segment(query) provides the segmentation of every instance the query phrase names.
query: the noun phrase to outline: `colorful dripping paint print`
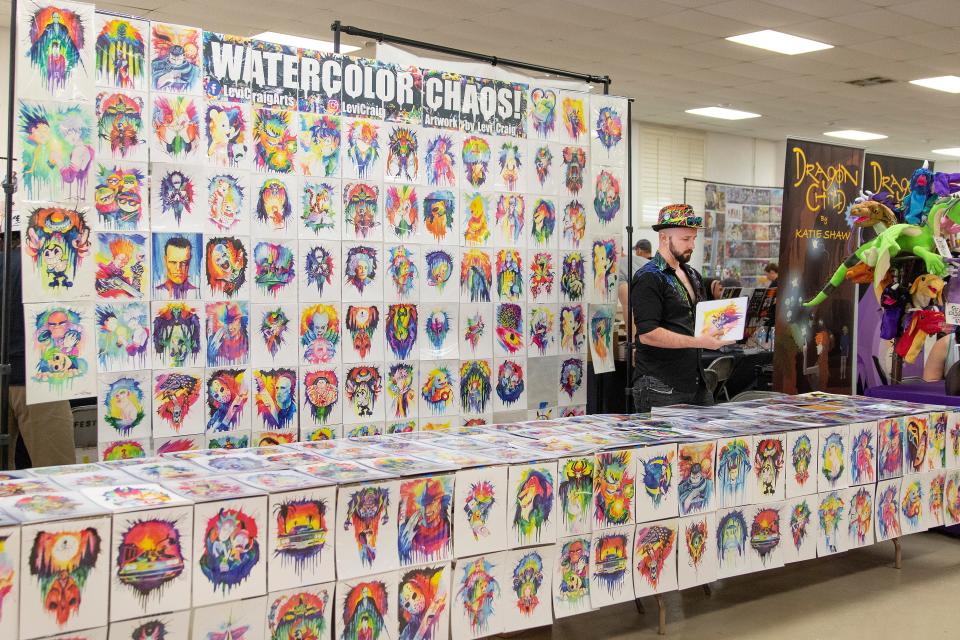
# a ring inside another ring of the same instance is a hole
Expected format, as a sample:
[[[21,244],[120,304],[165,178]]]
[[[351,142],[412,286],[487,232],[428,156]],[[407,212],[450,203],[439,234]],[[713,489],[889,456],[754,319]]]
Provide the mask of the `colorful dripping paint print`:
[[[539,542],[547,542],[553,539],[553,510],[555,497],[554,478],[555,471],[545,467],[522,467],[516,469],[516,479],[511,481],[514,492],[513,501],[512,527],[514,538],[520,545]]]
[[[903,430],[904,426],[902,418],[882,419],[878,424],[878,443],[877,454],[878,480],[885,480],[898,477],[902,474],[903,466]]]
[[[753,466],[751,451],[752,447],[750,441],[741,437],[719,442],[717,457],[717,482],[718,506],[725,507],[746,505],[748,482]]]
[[[20,38],[18,76],[28,93],[41,97],[68,101],[89,98],[84,89],[92,82],[93,68],[94,15],[92,5],[67,2],[43,5],[36,3],[21,7],[17,15]]]
[[[116,607],[125,602],[135,603],[145,611],[151,611],[158,605],[174,603],[163,602],[168,595],[181,602],[184,597],[170,591],[173,585],[188,569],[190,548],[185,546],[179,520],[172,510],[158,512],[156,517],[134,517],[124,520],[123,528],[118,534],[114,566],[115,577],[123,589],[120,596],[114,589],[114,598],[123,598],[112,603]],[[178,516],[184,516],[181,510]]]
[[[147,239],[145,235],[133,233],[127,234],[118,233],[98,232],[95,237],[96,249],[93,257],[96,269],[94,283],[97,296],[102,299],[139,300],[146,297],[149,280],[147,250]]]
[[[27,337],[27,380],[28,394],[33,402],[42,401],[45,397],[51,400],[96,395],[93,363],[96,356],[94,332],[92,325],[92,307],[82,304],[70,305],[26,305],[24,309]]]
[[[299,172],[306,176],[329,177],[338,176],[340,172],[341,144],[341,120],[337,116],[321,114],[300,113],[299,157],[298,155]]]
[[[919,473],[927,469],[927,456],[930,449],[931,430],[928,417],[924,416],[912,416],[905,418],[904,439],[904,473]]]
[[[192,96],[152,94],[151,124],[152,128],[151,150],[170,160],[182,162],[197,159],[200,155],[202,140],[202,104],[200,99]]]
[[[257,520],[241,508],[222,507],[206,523],[203,535],[202,554],[198,560],[198,566],[202,573],[214,590],[226,594],[246,580],[261,559],[261,553]]]
[[[201,379],[198,375],[178,372],[171,372],[158,374],[155,380],[153,394],[154,413],[164,426],[175,434],[180,434],[188,420],[195,416],[199,410],[198,400],[200,395]]]
[[[95,125],[92,108],[84,105],[44,103],[20,100],[18,104],[17,126],[21,153],[21,169],[19,177],[24,187],[24,194],[27,200],[47,200],[63,202],[88,199],[94,165],[95,150],[93,144]]]
[[[90,229],[84,210],[54,206],[42,206],[32,210],[27,220],[22,247],[24,267],[24,300],[45,300],[61,298],[82,298],[88,296],[86,277],[90,270],[90,254],[91,244]]]
[[[402,481],[400,486],[399,551],[401,566],[406,566],[449,559],[452,549],[452,525],[453,475]]]
[[[499,574],[499,564],[504,556],[481,556],[457,564],[456,603],[460,619],[466,620],[466,637],[482,637],[495,632],[494,626],[499,612],[499,605],[506,585],[502,586],[495,573]]]
[[[632,452],[624,450],[611,453],[597,453],[594,474],[594,526],[601,528],[623,525],[633,521],[634,511],[635,480],[634,461]]]
[[[149,22],[120,17],[97,15],[97,22],[99,29],[95,43],[96,79],[98,85],[130,90],[146,90],[146,42],[149,35]]]
[[[710,442],[701,444],[682,444],[679,449],[678,458],[680,514],[685,515],[710,510],[713,503],[714,477],[714,459],[715,443]]]
[[[389,620],[392,613],[390,600],[394,595],[394,587],[379,579],[371,578],[358,582],[338,585],[338,590],[346,590],[342,598],[338,593],[338,618],[337,624],[340,640],[389,640],[390,636],[388,628],[392,626]]]
[[[320,639],[328,637],[330,626],[330,607],[331,591],[322,587],[309,587],[276,597],[270,604],[267,613],[267,626],[270,640],[282,640],[287,638]],[[242,640],[231,633],[222,640]],[[213,638],[208,635],[208,640],[220,640],[220,637]]]
[[[373,568],[378,554],[387,555],[378,545],[378,539],[381,529],[391,525],[391,491],[387,485],[378,486],[366,486],[350,491],[347,499],[346,514],[342,526],[346,534],[338,546],[344,546],[343,556],[349,554],[356,556],[362,568]],[[338,559],[338,570],[342,572],[341,563]]]
[[[284,572],[291,570],[297,576],[312,576],[319,569],[325,552],[329,554],[333,535],[328,526],[329,512],[327,499],[307,496],[278,499],[272,510],[273,518],[272,555],[271,560],[278,559]]]
[[[154,22],[150,24],[152,28],[150,41],[151,47],[151,65],[152,91],[167,91],[175,93],[200,93],[201,82],[202,30]]]
[[[641,586],[635,586],[636,593],[651,591],[656,593],[675,587],[676,571],[674,560],[676,556],[677,532],[676,521],[665,522],[659,524],[639,525],[635,535],[633,561],[637,576],[641,578]]]

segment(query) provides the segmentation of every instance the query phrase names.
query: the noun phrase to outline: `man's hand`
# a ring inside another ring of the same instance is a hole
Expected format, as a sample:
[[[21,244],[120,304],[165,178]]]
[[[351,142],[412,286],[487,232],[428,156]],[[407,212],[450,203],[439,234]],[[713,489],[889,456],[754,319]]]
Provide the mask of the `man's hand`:
[[[722,340],[712,335],[706,334],[708,335],[703,335],[696,338],[697,346],[698,348],[710,350],[718,350],[722,347],[734,344],[735,341],[727,340]]]

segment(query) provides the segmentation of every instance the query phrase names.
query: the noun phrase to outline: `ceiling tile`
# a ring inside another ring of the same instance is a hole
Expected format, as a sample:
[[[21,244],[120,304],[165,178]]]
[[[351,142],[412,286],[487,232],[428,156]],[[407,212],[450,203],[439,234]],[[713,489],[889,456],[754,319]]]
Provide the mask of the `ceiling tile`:
[[[727,37],[752,31],[754,26],[747,22],[740,20],[734,20],[695,10],[690,10],[652,18],[653,22],[717,37]]]
[[[787,8],[775,6],[758,0],[730,0],[728,1],[703,7],[701,11],[714,15],[739,21],[766,28],[781,28],[792,23],[801,22],[809,20],[809,14],[802,13]]]

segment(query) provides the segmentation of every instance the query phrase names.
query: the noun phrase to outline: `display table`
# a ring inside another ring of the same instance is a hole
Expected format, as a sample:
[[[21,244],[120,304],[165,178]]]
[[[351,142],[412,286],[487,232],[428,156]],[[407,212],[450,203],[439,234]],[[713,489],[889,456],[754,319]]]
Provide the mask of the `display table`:
[[[956,407],[960,407],[960,396],[949,396],[945,394],[945,382],[941,381],[931,382],[914,383],[895,385],[882,385],[869,388],[864,392],[867,396],[892,400],[896,400]]]

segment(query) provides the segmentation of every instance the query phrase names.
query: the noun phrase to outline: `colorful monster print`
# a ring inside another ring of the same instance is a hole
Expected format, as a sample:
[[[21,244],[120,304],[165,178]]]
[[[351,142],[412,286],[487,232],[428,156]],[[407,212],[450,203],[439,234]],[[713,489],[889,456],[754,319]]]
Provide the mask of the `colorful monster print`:
[[[294,119],[295,115],[291,112],[268,109],[253,109],[253,136],[255,152],[255,165],[258,170],[279,173],[292,173],[295,166],[298,145]]]
[[[61,628],[80,610],[85,583],[90,573],[96,566],[102,550],[102,539],[95,526],[79,530],[68,530],[52,532],[39,531],[33,540],[29,558],[29,572],[39,581],[41,597],[44,603],[43,609],[55,618]]]
[[[594,476],[594,520],[597,525],[605,527],[619,525],[632,521],[633,513],[633,500],[635,491],[632,453],[627,450],[613,453],[601,453],[596,456],[596,470]]]

